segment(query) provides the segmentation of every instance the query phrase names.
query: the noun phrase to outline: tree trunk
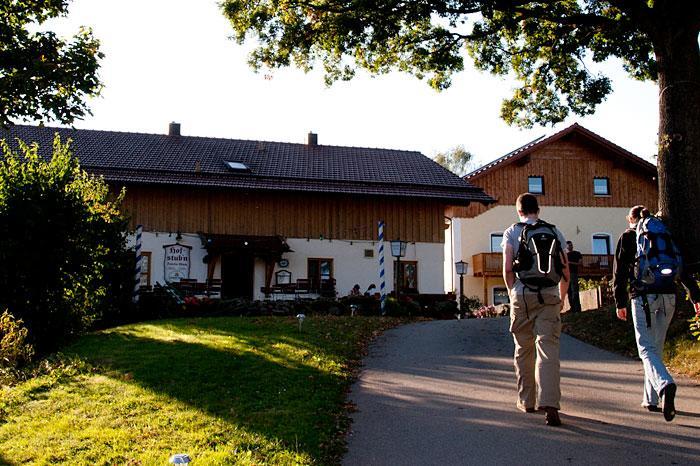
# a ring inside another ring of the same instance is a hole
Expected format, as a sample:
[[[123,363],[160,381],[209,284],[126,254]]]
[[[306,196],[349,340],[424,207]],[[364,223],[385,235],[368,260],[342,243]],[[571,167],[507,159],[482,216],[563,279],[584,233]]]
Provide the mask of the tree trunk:
[[[698,46],[698,29],[674,14],[659,21],[654,39],[654,45],[658,68],[659,100],[659,143],[658,164],[659,208],[664,216],[684,257],[685,266],[692,271],[700,271],[700,53]]]

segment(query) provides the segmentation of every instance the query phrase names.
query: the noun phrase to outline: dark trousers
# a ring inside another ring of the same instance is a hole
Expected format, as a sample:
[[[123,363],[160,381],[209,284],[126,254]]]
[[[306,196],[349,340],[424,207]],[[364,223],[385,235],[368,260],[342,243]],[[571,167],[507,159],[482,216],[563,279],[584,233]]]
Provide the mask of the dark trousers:
[[[579,295],[579,291],[578,274],[571,273],[570,280],[568,290],[568,298],[571,312],[581,312],[581,307]]]

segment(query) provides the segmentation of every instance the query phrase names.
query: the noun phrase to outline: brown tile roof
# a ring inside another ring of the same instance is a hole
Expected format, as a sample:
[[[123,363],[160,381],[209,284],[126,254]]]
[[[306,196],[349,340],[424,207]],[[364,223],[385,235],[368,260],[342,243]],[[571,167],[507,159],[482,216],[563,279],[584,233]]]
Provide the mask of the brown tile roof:
[[[215,138],[72,129],[16,125],[6,130],[0,130],[0,136],[11,142],[18,138],[28,142],[38,142],[43,156],[49,156],[53,135],[58,132],[62,139],[72,138],[74,151],[87,171],[102,175],[112,183],[181,185],[254,190],[271,190],[409,197],[441,200],[456,205],[465,205],[472,201],[487,203],[494,202],[481,188],[474,186],[418,152],[369,148],[314,145]],[[233,171],[226,167],[225,161],[242,162],[248,167],[249,171]]]
[[[481,167],[464,176],[465,180],[473,179],[504,165],[515,161],[528,155],[546,145],[554,142],[566,136],[575,132],[591,140],[604,148],[606,152],[614,156],[620,157],[633,163],[649,173],[656,174],[657,170],[655,165],[626,150],[578,124],[575,123],[570,126],[548,137],[541,136],[532,141]]]

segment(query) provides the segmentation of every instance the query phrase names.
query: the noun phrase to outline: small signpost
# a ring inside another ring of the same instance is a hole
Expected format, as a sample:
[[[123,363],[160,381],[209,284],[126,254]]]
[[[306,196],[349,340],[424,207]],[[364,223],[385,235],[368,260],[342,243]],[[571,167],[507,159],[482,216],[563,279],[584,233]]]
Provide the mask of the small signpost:
[[[164,257],[164,278],[167,283],[178,282],[182,279],[188,279],[190,276],[190,254],[192,247],[190,246],[178,244],[164,245],[165,252]]]

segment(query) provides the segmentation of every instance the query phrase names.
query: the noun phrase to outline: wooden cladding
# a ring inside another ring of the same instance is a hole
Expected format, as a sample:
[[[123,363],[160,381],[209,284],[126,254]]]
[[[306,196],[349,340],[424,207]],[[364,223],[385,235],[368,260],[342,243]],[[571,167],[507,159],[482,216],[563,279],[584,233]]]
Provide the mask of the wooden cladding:
[[[601,148],[580,136],[572,135],[546,145],[529,155],[526,163],[507,163],[500,167],[470,179],[471,183],[482,188],[498,201],[494,205],[514,205],[518,195],[528,191],[528,177],[543,176],[544,194],[538,196],[539,204],[545,206],[590,207],[629,207],[639,204],[644,204],[654,211],[658,201],[658,187],[654,175],[634,164],[615,155],[605,156],[601,154]],[[486,211],[489,207],[474,203],[467,207],[455,209],[455,215],[462,217],[474,217]],[[596,179],[607,179],[609,195],[594,195],[594,180]]]
[[[198,188],[129,186],[123,207],[131,217],[133,225],[140,223],[146,230],[176,232],[201,232],[223,234],[271,236],[356,240],[377,240],[377,221],[382,218],[385,222],[385,238],[390,239],[399,238],[406,241],[444,243],[444,220],[445,204],[433,201],[351,197],[337,195],[223,191]]]

